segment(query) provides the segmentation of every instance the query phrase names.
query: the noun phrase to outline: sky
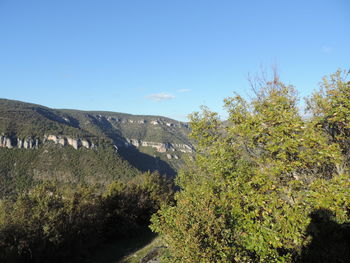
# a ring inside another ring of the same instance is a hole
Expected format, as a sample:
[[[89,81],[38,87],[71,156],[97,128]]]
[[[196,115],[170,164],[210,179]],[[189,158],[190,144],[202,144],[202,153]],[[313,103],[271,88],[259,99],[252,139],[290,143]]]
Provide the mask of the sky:
[[[248,98],[252,94],[247,77],[256,75],[263,69],[269,71],[270,66],[277,67],[282,81],[295,86],[301,98],[307,96],[317,89],[323,76],[333,73],[339,69],[350,70],[350,0],[291,1],[281,0],[236,1],[232,0],[43,0],[0,0],[0,97],[34,103],[54,108],[64,108],[86,110],[99,110],[148,115],[160,115],[184,121],[190,113],[200,110],[200,106],[204,105],[217,112],[224,118],[223,99],[236,93]]]

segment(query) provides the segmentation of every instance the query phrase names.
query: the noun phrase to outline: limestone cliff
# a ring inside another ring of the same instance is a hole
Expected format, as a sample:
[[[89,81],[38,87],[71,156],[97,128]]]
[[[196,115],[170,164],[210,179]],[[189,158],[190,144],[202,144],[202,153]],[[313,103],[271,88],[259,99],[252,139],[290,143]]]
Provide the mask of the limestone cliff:
[[[75,149],[82,147],[89,149],[93,147],[95,145],[86,139],[82,139],[80,138],[76,139],[68,137],[63,136],[51,135],[45,135],[43,139],[35,138],[20,138],[10,137],[5,135],[1,135],[0,138],[0,147],[3,147],[11,149],[12,148],[20,148],[29,149],[38,148],[41,142],[42,143],[46,143],[47,141],[51,141],[57,144],[64,146],[70,145],[71,146]]]
[[[146,141],[135,139],[131,139],[127,138],[126,140],[127,142],[127,146],[133,146],[137,148],[141,146],[146,147],[150,147],[154,148],[159,152],[161,153],[179,151],[185,153],[191,153],[195,150],[190,145],[184,144],[161,143],[157,142]]]

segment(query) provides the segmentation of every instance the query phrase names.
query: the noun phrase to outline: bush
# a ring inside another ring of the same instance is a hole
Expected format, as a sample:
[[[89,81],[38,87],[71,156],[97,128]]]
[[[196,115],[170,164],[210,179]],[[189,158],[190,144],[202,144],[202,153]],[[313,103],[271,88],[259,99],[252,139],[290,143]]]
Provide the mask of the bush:
[[[171,184],[157,173],[146,173],[127,183],[116,181],[109,185],[105,193],[101,193],[101,189],[93,186],[79,185],[73,188],[68,185],[63,187],[51,182],[42,183],[29,190],[18,195],[15,201],[1,200],[0,205],[0,262],[83,262],[84,253],[108,239],[118,239],[131,235],[149,224],[150,217],[162,204],[170,202],[172,197]]]

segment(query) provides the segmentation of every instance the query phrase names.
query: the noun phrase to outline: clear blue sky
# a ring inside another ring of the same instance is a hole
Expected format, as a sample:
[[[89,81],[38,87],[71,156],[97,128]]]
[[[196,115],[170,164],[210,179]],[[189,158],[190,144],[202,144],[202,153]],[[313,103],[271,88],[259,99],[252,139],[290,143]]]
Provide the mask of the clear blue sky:
[[[277,64],[283,81],[296,86],[302,96],[308,95],[317,88],[322,76],[332,73],[339,68],[350,69],[350,0],[308,1],[259,0],[253,1],[213,0],[109,0],[41,0],[0,0],[0,97],[25,101],[56,108],[71,108],[87,110],[104,110],[140,114],[162,115],[181,120],[188,114],[199,109],[199,105],[205,105],[223,114],[222,100],[236,92],[245,96],[249,94],[248,73],[255,74],[263,67]]]

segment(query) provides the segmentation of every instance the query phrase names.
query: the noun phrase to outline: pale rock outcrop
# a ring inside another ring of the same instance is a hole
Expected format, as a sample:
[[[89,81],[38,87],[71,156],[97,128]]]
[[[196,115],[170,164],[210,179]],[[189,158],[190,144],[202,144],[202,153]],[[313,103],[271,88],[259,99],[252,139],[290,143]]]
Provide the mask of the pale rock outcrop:
[[[24,139],[23,142],[23,148],[28,149],[34,148],[33,147],[33,140],[30,138],[26,138],[28,139]]]
[[[168,154],[166,155],[168,159],[172,159],[172,155]]]
[[[193,152],[193,148],[191,146],[184,144],[174,144],[173,146],[179,151],[186,153],[191,153]]]
[[[76,139],[60,136],[54,135],[50,134],[52,135],[44,135],[43,142],[44,143],[48,141],[52,141],[53,143],[62,145],[63,146],[71,145],[74,149],[77,149],[81,147],[84,147],[88,149],[95,147],[95,145],[88,140],[86,139],[79,139],[81,138]],[[13,138],[13,140],[5,135],[1,135],[0,138],[0,147],[13,148],[20,148],[29,149],[38,148],[39,146],[39,139],[37,138],[26,138],[22,139],[18,138]]]
[[[180,158],[176,155],[174,155],[174,158],[178,160]]]
[[[88,149],[92,146],[91,145],[89,141],[83,139],[82,141],[81,139],[81,145],[84,147]]]
[[[180,151],[185,153],[189,153],[193,152],[193,148],[191,146],[184,144],[180,144],[162,143],[156,142],[144,141],[136,139],[128,139],[127,137],[125,145],[127,146],[127,147],[131,145],[137,148],[141,146],[144,147],[150,147],[154,148],[159,152],[164,153],[168,151],[173,151],[171,152]]]
[[[10,138],[6,138],[5,146],[8,148],[13,148],[12,142]]]
[[[138,147],[140,146],[140,141],[136,139],[130,139],[130,142],[133,146]]]
[[[52,141],[57,144],[58,142],[58,137],[55,135],[48,135],[47,137],[46,135],[46,140],[51,141]]]
[[[19,148],[23,148],[23,140],[22,140],[18,138],[17,139],[17,147]]]
[[[13,146],[12,142],[10,138],[4,135],[2,136],[0,136],[0,147],[11,148],[13,148]]]
[[[159,121],[155,120],[151,121],[151,124],[154,125],[158,125],[159,123]]]
[[[67,144],[67,139],[65,138],[59,138],[58,141],[58,143],[62,145],[62,146],[66,146]]]
[[[17,144],[13,147],[20,148],[29,149],[38,148],[39,144],[39,140],[37,139],[29,138],[23,139],[17,138]]]
[[[67,138],[68,144],[72,146],[74,149],[78,149],[81,145],[81,140],[79,139]]]
[[[186,144],[174,144],[168,143],[152,142],[144,141],[136,139],[128,139],[127,137],[125,145],[127,147],[131,145],[135,146],[137,148],[141,146],[146,147],[150,147],[154,148],[159,152],[163,153],[168,151],[172,151],[173,152],[178,151],[186,153],[192,153],[194,149],[190,146]]]
[[[76,139],[68,137],[62,137],[54,135],[47,135],[45,137],[47,141],[52,141],[56,144],[61,144],[59,145],[65,146],[69,145],[76,149],[80,148],[82,146],[89,149],[94,146],[94,145],[87,140],[85,139],[79,139],[81,138]]]
[[[160,143],[154,142],[141,141],[141,145],[145,147],[151,147],[156,148],[157,151],[163,153],[167,151],[167,144]]]

